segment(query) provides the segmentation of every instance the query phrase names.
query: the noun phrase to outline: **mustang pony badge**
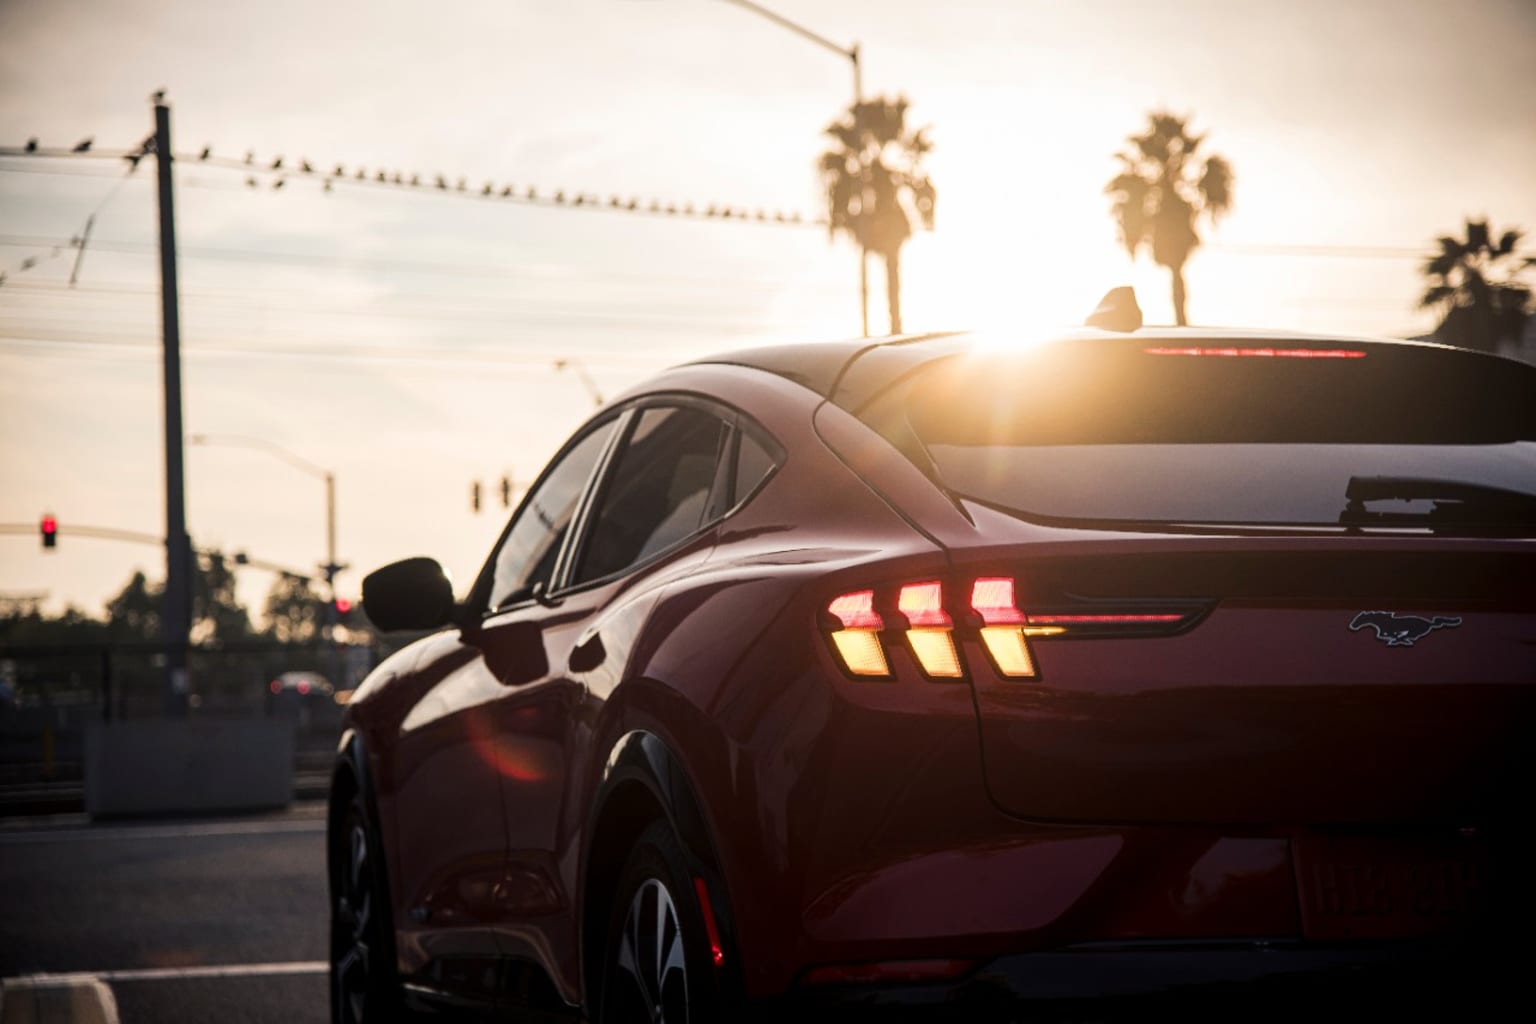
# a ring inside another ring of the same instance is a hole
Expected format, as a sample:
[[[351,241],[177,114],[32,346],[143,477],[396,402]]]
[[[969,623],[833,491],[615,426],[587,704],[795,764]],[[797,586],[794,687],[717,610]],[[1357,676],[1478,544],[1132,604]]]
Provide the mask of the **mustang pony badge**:
[[[1375,630],[1378,638],[1389,646],[1412,646],[1417,641],[1436,629],[1457,627],[1463,622],[1460,617],[1436,616],[1432,618],[1398,614],[1384,611],[1362,611],[1356,615],[1348,627],[1353,632],[1369,627]]]

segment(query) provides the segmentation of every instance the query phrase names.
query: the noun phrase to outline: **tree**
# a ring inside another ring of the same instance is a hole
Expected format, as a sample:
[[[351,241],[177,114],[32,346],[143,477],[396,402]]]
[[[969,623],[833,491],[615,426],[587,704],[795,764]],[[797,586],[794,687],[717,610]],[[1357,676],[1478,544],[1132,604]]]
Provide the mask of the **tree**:
[[[224,642],[249,638],[252,632],[248,614],[236,597],[236,577],[223,556],[216,552],[200,556],[193,584],[193,617],[191,638],[194,643]],[[150,584],[143,572],[136,572],[120,592],[108,601],[106,607],[109,636],[116,641],[160,642],[165,589],[163,583]]]
[[[269,634],[280,643],[307,643],[316,640],[325,621],[325,601],[313,590],[308,579],[284,575],[275,581],[266,599],[264,611]]]
[[[221,553],[212,552],[199,559],[199,571],[194,578],[193,595],[193,642],[207,641],[224,642],[249,638],[253,632],[247,610],[239,603],[236,593],[237,578]]]
[[[923,158],[933,149],[925,128],[910,130],[906,123],[907,99],[878,99],[852,104],[846,116],[824,129],[837,144],[819,159],[819,169],[827,194],[830,234],[846,233],[859,248],[862,262],[873,252],[885,262],[890,333],[902,332],[900,297],[900,250],[912,233],[913,214],[925,230],[933,230],[936,190],[922,167]]]
[[[1151,113],[1146,133],[1127,137],[1128,147],[1115,154],[1123,168],[1106,186],[1105,193],[1115,199],[1112,211],[1126,249],[1133,259],[1144,244],[1148,246],[1155,262],[1171,271],[1174,315],[1178,326],[1187,325],[1186,291],[1182,268],[1201,241],[1196,223],[1203,214],[1214,224],[1231,207],[1233,175],[1230,165],[1221,155],[1200,156],[1197,152],[1205,136],[1190,135],[1185,119],[1162,111]]]
[[[136,571],[121,591],[107,602],[106,609],[109,633],[113,640],[121,641],[126,640],[152,642],[160,640],[161,607],[163,602],[163,587],[151,587],[143,571]]]
[[[1524,235],[1519,229],[1507,230],[1495,244],[1488,220],[1465,220],[1465,241],[1444,235],[1437,240],[1441,251],[1426,258],[1421,271],[1429,283],[1420,300],[1420,307],[1443,310],[1441,322],[1434,335],[1444,343],[1495,353],[1501,341],[1520,339],[1532,311],[1532,291],[1518,277],[1526,269],[1536,264],[1536,258],[1519,259],[1514,254]]]

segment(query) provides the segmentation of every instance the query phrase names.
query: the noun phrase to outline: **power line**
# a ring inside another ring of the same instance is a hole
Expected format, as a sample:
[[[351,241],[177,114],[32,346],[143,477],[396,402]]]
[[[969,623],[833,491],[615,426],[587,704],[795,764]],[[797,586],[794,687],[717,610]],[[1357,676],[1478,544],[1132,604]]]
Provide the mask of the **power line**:
[[[210,146],[196,154],[175,154],[175,163],[243,173],[247,188],[282,189],[290,180],[318,180],[326,193],[339,186],[412,191],[433,195],[499,201],[556,208],[629,213],[652,216],[788,226],[826,227],[826,218],[746,204],[666,200],[613,192],[605,193],[508,182],[504,179],[476,177],[472,186],[469,176],[370,168],[354,163],[313,162],[303,157],[290,161],[284,156],[257,159],[253,149],[242,159],[214,155]],[[63,149],[0,147],[0,157],[28,160],[114,157],[136,163],[143,155],[142,149],[80,152]]]

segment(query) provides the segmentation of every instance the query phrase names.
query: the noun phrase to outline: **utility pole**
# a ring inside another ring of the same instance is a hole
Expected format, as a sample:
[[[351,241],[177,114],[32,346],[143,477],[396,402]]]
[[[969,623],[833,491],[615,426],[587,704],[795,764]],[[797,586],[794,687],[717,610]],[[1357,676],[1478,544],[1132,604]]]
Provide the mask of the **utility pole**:
[[[187,713],[190,684],[188,673],[188,645],[192,613],[192,557],[185,516],[178,292],[174,219],[170,112],[162,90],[154,94],[155,131],[154,144],[157,165],[163,342],[163,372],[166,504],[166,587],[162,626],[167,672],[164,706],[167,717],[181,717]]]

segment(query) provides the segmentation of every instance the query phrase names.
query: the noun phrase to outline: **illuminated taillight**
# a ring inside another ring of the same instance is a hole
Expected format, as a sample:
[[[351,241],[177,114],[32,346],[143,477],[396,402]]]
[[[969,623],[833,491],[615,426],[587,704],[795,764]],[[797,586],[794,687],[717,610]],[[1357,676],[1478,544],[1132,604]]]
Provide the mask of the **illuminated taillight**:
[[[983,621],[980,635],[987,652],[1000,674],[1010,677],[1027,678],[1036,675],[1026,636],[1026,617],[1016,604],[1013,579],[1008,577],[977,579],[972,586],[971,607]]]
[[[881,616],[874,609],[874,595],[871,589],[840,595],[829,604],[828,611],[843,627],[831,633],[831,640],[844,665],[854,675],[870,677],[884,677],[889,675],[889,668],[877,634],[885,625]]]
[[[952,636],[952,621],[943,608],[941,583],[935,581],[901,586],[898,598],[898,609],[906,618],[910,627],[907,631],[908,642],[923,671],[932,678],[959,678],[963,674]]]
[[[276,695],[280,693],[282,689],[282,683],[278,680],[273,680],[269,685],[269,689],[272,694]]]
[[[1084,626],[1169,625],[1180,623],[1187,617],[1182,614],[1071,614],[1069,615],[1029,615],[1027,620],[1031,625]]]

